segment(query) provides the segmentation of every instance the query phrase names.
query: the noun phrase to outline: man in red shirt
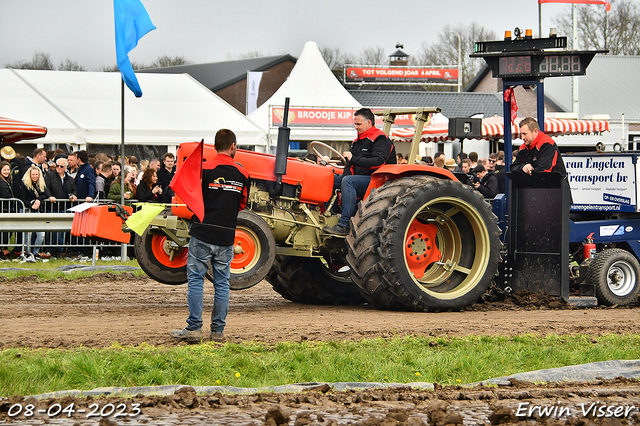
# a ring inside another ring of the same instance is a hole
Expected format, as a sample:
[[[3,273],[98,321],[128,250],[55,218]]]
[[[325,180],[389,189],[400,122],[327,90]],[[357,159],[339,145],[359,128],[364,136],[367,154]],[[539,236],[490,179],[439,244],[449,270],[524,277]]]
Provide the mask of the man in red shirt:
[[[211,340],[222,343],[225,339],[223,332],[229,304],[229,287],[230,265],[234,255],[233,248],[238,212],[246,207],[249,191],[249,173],[233,160],[237,149],[235,134],[231,130],[221,129],[215,135],[215,146],[217,154],[202,172],[202,190],[204,205],[204,216],[202,222],[195,214],[191,222],[187,269],[188,288],[187,295],[189,314],[186,327],[181,330],[171,330],[171,337],[190,342],[199,342],[202,338],[203,287],[205,275],[211,262],[213,273],[215,294],[211,320]]]
[[[559,172],[564,177],[566,177],[566,169],[559,150],[552,138],[540,131],[537,121],[531,117],[527,117],[520,122],[520,133],[521,137],[524,142],[517,153],[516,158],[511,167],[511,172],[522,172],[530,175],[534,172]]]

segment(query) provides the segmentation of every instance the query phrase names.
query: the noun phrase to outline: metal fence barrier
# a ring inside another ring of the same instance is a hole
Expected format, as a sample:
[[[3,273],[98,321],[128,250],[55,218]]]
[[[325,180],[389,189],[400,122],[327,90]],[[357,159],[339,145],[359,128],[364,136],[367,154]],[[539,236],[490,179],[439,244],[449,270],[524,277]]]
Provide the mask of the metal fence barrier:
[[[114,256],[126,256],[128,249],[133,247],[133,234],[129,244],[122,244],[114,242],[100,242],[70,235],[74,213],[66,211],[70,208],[84,202],[65,199],[57,199],[55,203],[48,200],[43,202],[40,212],[32,212],[20,199],[12,198],[10,199],[0,199],[0,249],[21,253],[29,252],[34,253],[75,254],[90,256],[95,260],[98,254],[108,254]],[[137,207],[132,205],[139,200],[128,200],[124,203],[131,206],[136,211]],[[114,204],[109,200],[96,200],[100,204]]]

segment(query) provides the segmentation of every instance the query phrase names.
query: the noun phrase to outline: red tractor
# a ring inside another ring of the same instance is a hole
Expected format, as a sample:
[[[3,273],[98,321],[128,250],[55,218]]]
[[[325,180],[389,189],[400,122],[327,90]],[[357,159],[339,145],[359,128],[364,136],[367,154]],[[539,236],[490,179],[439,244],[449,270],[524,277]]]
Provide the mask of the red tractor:
[[[414,164],[423,125],[431,113],[439,112],[438,108],[392,109],[380,112],[385,122],[384,132],[388,134],[396,114],[415,114],[417,124],[408,164],[382,166],[374,173],[365,198],[359,203],[356,215],[351,220],[351,232],[345,237],[326,234],[321,229],[337,224],[338,216],[324,205],[336,203],[339,195],[333,192],[334,166],[323,166],[289,158],[283,161],[281,150],[275,155],[238,150],[235,160],[250,172],[252,182],[247,209],[239,214],[235,244],[235,257],[231,266],[231,288],[238,290],[249,288],[266,278],[276,292],[291,301],[310,304],[358,304],[366,301],[382,308],[418,311],[458,310],[476,302],[487,289],[497,272],[501,257],[500,229],[490,206],[479,193],[445,169]],[[135,251],[140,266],[152,278],[165,284],[182,284],[187,282],[186,267],[191,212],[177,200],[170,213],[158,215],[140,238],[136,236]],[[177,154],[179,168],[198,143],[182,143]],[[212,146],[205,146],[204,163],[217,154]],[[321,145],[341,155],[327,145],[315,141],[311,147],[317,152]],[[276,174],[279,162],[285,165],[285,173]]]

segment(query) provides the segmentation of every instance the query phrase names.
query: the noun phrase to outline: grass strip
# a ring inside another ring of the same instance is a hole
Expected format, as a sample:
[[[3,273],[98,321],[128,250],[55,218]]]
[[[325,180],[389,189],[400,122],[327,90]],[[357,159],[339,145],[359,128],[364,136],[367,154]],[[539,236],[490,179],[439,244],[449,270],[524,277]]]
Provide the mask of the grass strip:
[[[156,347],[145,345],[134,347],[113,346],[105,349],[81,348],[70,350],[34,349],[17,348],[0,351],[0,396],[39,394],[52,391],[76,389],[87,390],[99,387],[117,386],[122,387],[182,384],[196,386],[226,385],[244,387],[258,387],[307,382],[373,382],[406,383],[419,381],[453,385],[472,382],[545,368],[554,368],[599,361],[640,358],[640,335],[606,335],[595,338],[588,336],[546,336],[524,335],[511,337],[491,336],[476,336],[460,338],[438,338],[412,337],[385,339],[380,338],[357,341],[304,342],[300,343],[284,342],[273,345],[257,343],[216,345],[212,343],[171,347]]]
[[[91,261],[87,262],[82,262],[72,261],[65,259],[50,259],[47,261],[38,261],[35,263],[26,262],[22,263],[10,261],[0,263],[0,269],[9,268],[15,268],[21,270],[3,270],[1,275],[7,279],[28,276],[36,276],[41,279],[48,280],[57,279],[62,277],[71,278],[76,278],[89,277],[101,272],[111,272],[115,273],[130,272],[137,276],[142,276],[147,275],[140,269],[133,271],[124,271],[116,269],[107,269],[91,270],[87,271],[77,270],[67,272],[55,270],[62,266],[73,265],[92,266]],[[129,266],[139,268],[137,260],[134,259],[126,261],[96,261],[95,266],[116,268],[119,266]]]

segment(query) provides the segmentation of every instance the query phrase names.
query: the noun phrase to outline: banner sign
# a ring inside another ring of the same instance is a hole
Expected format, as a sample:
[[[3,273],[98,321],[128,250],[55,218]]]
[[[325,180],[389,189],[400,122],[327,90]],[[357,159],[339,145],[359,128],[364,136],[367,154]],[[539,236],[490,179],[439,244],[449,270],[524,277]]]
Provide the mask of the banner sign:
[[[357,109],[342,108],[298,107],[289,107],[287,127],[294,128],[315,128],[319,127],[338,128],[353,128],[353,115]],[[284,106],[271,106],[271,127],[280,127],[282,123],[284,111]],[[396,115],[394,126],[401,127],[415,126],[415,118],[413,114]],[[376,127],[383,128],[382,117],[376,115]]]
[[[261,80],[263,76],[263,72],[259,71],[247,71],[247,87],[246,94],[247,98],[246,107],[246,116],[252,112],[257,109],[257,103],[259,92],[259,88]]]
[[[636,169],[633,155],[595,155],[570,155],[563,157],[573,200],[572,210],[587,211],[637,212],[636,190]]]
[[[387,83],[418,84],[435,84],[458,85],[458,68],[440,68],[416,67],[412,68],[398,67],[389,67],[385,68],[377,67],[355,67],[345,66],[345,83]]]

